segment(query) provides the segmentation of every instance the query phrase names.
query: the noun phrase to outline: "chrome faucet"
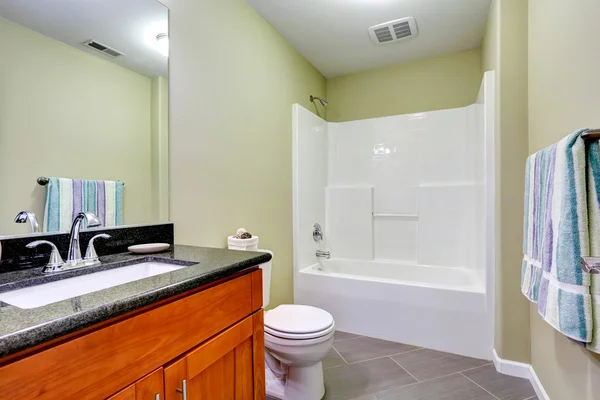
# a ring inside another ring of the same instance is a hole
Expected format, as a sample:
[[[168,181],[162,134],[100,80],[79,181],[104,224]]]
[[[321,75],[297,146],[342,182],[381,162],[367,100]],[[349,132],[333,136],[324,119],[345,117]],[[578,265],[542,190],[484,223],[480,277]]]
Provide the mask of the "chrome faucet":
[[[20,211],[16,216],[14,220],[15,223],[25,223],[29,221],[31,227],[31,231],[32,233],[36,233],[40,232],[39,225],[37,221],[36,217],[34,213],[29,211]]]
[[[26,247],[31,249],[41,245],[47,245],[51,246],[52,250],[48,264],[42,270],[43,273],[52,273],[63,272],[72,269],[89,266],[99,265],[100,263],[94,247],[94,240],[98,238],[108,239],[110,236],[106,234],[100,234],[95,236],[90,240],[86,254],[86,258],[82,260],[79,238],[82,222],[85,218],[89,227],[101,226],[100,221],[96,215],[92,213],[85,213],[81,212],[75,218],[71,229],[68,256],[68,260],[64,262],[57,248],[53,243],[43,240],[36,241],[29,243]]]
[[[66,263],[67,264],[72,267],[79,266],[83,266],[83,262],[79,239],[82,221],[85,219],[88,227],[96,227],[101,225],[101,222],[95,214],[88,212],[80,212],[75,218],[71,227],[69,244],[68,257]]]
[[[323,258],[330,259],[331,256],[330,251],[326,251],[318,250],[316,252],[316,256],[319,258]]]

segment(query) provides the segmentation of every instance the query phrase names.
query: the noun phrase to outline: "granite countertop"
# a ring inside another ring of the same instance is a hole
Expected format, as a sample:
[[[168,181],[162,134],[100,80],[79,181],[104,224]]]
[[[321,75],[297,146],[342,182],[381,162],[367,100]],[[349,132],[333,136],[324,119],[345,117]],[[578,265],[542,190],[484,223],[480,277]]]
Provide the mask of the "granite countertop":
[[[172,296],[226,277],[270,260],[272,255],[266,253],[239,251],[222,249],[175,245],[171,251],[150,255],[137,255],[125,253],[101,257],[102,265],[51,275],[43,275],[40,268],[36,268],[0,274],[0,293],[21,288],[124,266],[135,263],[141,259],[164,260],[170,263],[187,266],[181,269],[128,283],[32,309],[22,309],[0,301],[0,358],[112,318]]]

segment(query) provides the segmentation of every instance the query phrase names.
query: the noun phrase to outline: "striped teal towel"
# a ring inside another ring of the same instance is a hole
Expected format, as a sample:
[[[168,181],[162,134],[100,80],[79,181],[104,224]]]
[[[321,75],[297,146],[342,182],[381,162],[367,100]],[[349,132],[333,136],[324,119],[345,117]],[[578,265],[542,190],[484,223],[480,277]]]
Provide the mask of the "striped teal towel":
[[[97,215],[104,226],[108,227],[122,225],[123,213],[123,183],[118,181],[103,181],[57,178],[49,178],[47,189],[44,223],[44,232],[68,231],[75,216],[80,212],[91,212]]]
[[[590,239],[596,242],[595,248],[600,247],[600,224],[597,185],[600,185],[600,164],[598,160],[598,143],[592,143],[587,147],[581,136],[585,129],[574,133],[557,143],[530,156],[527,161],[526,170],[524,238],[521,287],[524,294],[529,300],[538,304],[538,313],[553,327],[572,339],[592,345],[594,328],[598,326],[594,320],[591,291],[591,276],[580,268],[580,257],[591,255],[597,250],[590,249]]]
[[[588,173],[588,219],[589,227],[590,255],[596,257],[600,257],[600,146],[597,140],[589,144],[588,154],[588,165],[587,169]],[[586,347],[590,350],[600,354],[600,275],[594,274],[590,275],[591,281],[591,292],[593,313],[592,340]]]

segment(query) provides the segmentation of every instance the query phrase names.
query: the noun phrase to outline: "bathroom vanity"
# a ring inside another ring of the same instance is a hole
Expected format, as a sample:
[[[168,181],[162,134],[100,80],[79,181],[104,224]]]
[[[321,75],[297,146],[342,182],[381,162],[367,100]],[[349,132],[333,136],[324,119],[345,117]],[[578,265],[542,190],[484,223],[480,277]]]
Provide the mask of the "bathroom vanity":
[[[191,399],[265,399],[262,271],[256,266],[271,259],[269,254],[183,246],[174,246],[174,250],[149,258],[156,261],[187,263],[185,267],[169,272],[30,309],[22,309],[4,302],[0,303],[0,392],[3,400],[48,399],[174,400]],[[132,263],[147,262],[149,257],[120,254],[101,258],[104,269],[109,271]],[[15,280],[20,272],[0,274],[0,294],[10,287],[20,287],[44,278],[30,272],[23,280]]]

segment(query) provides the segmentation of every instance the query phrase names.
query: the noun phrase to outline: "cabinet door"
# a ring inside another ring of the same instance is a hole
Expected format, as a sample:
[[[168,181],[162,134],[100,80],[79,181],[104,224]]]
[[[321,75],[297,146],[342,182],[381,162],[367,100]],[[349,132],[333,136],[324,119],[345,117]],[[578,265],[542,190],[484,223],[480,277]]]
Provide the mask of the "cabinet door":
[[[164,367],[164,376],[166,400],[177,400],[188,399],[187,394],[187,383],[188,379],[187,374],[187,359],[184,355],[183,357]]]
[[[250,316],[201,345],[181,359],[165,368],[166,400],[265,400],[263,311],[259,310],[255,315]]]
[[[164,378],[163,369],[162,367],[157,370],[149,374],[137,381],[133,384],[111,396],[106,400],[164,400]]]
[[[107,398],[107,400],[136,400],[135,384],[132,384],[126,388]]]
[[[164,378],[163,369],[162,367],[149,374],[135,383],[135,400],[164,400]]]

